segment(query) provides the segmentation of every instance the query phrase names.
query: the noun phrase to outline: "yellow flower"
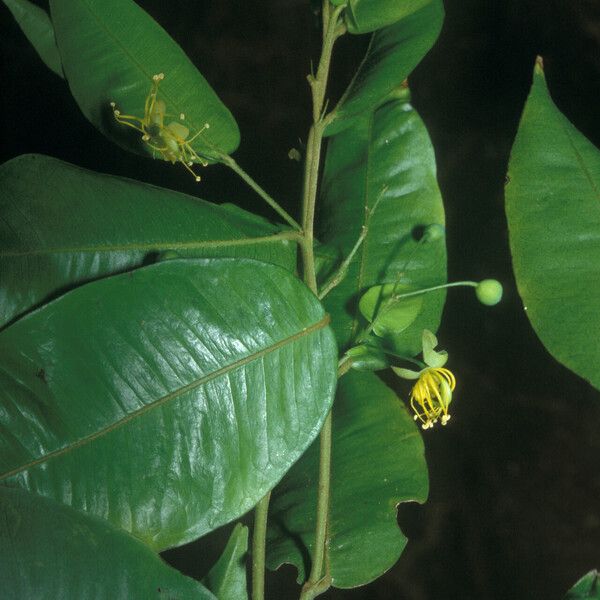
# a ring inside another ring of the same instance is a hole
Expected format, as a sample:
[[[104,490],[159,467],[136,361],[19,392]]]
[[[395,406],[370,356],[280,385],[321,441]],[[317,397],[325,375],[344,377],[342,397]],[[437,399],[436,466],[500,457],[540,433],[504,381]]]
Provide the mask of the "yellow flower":
[[[410,398],[410,404],[415,414],[413,419],[421,421],[423,429],[431,428],[440,420],[442,425],[446,425],[451,416],[448,412],[448,408],[451,401],[456,382],[453,374],[449,369],[430,367],[420,371],[418,380],[412,390]]]
[[[447,352],[443,351],[438,352],[434,350],[438,340],[432,332],[424,330],[422,335],[423,357],[425,364],[421,371],[415,371],[407,369],[392,367],[395,373],[405,379],[417,380],[411,392],[410,404],[415,414],[414,419],[420,421],[423,429],[431,428],[439,421],[445,426],[450,418],[448,410],[456,384],[456,379],[451,371],[443,367],[448,358]]]
[[[209,163],[193,149],[191,143],[209,128],[209,124],[205,123],[202,128],[189,138],[190,130],[180,122],[172,121],[165,125],[165,118],[171,116],[166,113],[166,103],[158,98],[159,85],[165,76],[162,72],[153,76],[151,88],[145,102],[143,117],[123,114],[116,106],[115,101],[110,103],[116,121],[120,124],[125,125],[134,129],[142,134],[141,139],[152,151],[154,157],[157,153],[164,159],[173,163],[180,162],[188,172],[192,174],[197,182],[202,179],[192,168],[196,163],[206,167]],[[185,114],[181,113],[179,117],[179,121],[185,121]]]

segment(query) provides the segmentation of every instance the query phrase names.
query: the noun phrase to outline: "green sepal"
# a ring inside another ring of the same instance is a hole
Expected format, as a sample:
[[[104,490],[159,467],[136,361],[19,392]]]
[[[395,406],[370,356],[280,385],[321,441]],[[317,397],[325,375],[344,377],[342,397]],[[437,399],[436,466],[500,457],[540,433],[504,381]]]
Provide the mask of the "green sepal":
[[[416,371],[409,369],[396,367],[392,367],[392,370],[400,377],[407,380],[415,380],[419,378],[421,373],[420,371]]]
[[[438,343],[437,337],[430,331],[425,329],[422,336],[423,354],[424,361],[429,367],[439,368],[444,366],[448,359],[448,355],[446,351],[435,351],[434,349]]]

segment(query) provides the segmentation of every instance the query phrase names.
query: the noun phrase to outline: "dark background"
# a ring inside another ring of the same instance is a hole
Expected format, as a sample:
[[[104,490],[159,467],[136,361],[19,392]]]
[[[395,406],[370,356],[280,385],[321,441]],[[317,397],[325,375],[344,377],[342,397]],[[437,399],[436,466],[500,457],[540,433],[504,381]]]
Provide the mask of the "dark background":
[[[556,362],[543,348],[526,319],[513,280],[503,205],[503,187],[508,155],[529,86],[535,54],[543,54],[551,92],[559,106],[598,146],[600,137],[600,0],[445,0],[447,17],[440,39],[410,79],[414,103],[429,128],[438,159],[438,176],[446,204],[450,279],[496,277],[505,284],[505,301],[491,310],[476,303],[469,291],[451,291],[439,335],[460,381],[450,426],[424,434],[431,477],[431,496],[426,506],[401,506],[398,520],[411,540],[400,562],[377,582],[359,590],[328,593],[326,597],[340,599],[456,600],[499,600],[558,599],[585,572],[600,565],[600,442],[597,432],[600,415],[599,393]],[[242,144],[236,155],[238,162],[293,211],[299,201],[301,165],[287,158],[288,150],[305,139],[310,111],[306,75],[319,50],[318,19],[309,11],[308,0],[139,1],[179,42],[236,116],[242,132]],[[260,200],[224,168],[216,166],[202,172],[203,180],[199,187],[178,168],[125,153],[100,135],[81,115],[63,82],[43,66],[18,29],[4,6],[0,6],[1,91],[0,98],[1,161],[26,152],[46,153],[97,171],[127,176],[198,195],[210,201],[231,201],[267,215]],[[200,575],[216,554],[223,532],[217,532],[207,541],[168,553],[169,560],[190,574]],[[335,52],[333,97],[340,93],[360,59],[368,37],[345,37]],[[293,570],[289,567],[267,581],[270,598],[292,598]],[[599,343],[596,332],[590,332],[590,344]]]

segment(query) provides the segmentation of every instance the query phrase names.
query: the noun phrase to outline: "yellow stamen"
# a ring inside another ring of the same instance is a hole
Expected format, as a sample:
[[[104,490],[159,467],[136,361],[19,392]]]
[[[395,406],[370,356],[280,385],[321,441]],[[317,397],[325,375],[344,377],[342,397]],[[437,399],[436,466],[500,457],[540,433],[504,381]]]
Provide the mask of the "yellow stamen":
[[[150,91],[145,101],[143,118],[123,114],[117,109],[115,101],[110,103],[115,119],[118,123],[134,129],[142,134],[141,139],[153,152],[153,156],[157,153],[164,159],[173,163],[180,162],[188,172],[192,174],[198,183],[201,177],[191,168],[195,163],[206,167],[209,163],[192,148],[191,143],[209,128],[208,123],[190,137],[188,128],[177,122],[172,122],[165,126],[164,119],[167,115],[165,103],[157,98],[159,85],[165,76],[163,72],[153,75]],[[186,115],[180,112],[179,119],[184,120]]]
[[[423,429],[431,428],[439,421],[445,426],[449,419],[448,408],[451,398],[451,392],[455,389],[456,381],[452,372],[444,368],[429,367],[422,371],[411,393],[410,404],[415,414],[414,419],[420,421]]]

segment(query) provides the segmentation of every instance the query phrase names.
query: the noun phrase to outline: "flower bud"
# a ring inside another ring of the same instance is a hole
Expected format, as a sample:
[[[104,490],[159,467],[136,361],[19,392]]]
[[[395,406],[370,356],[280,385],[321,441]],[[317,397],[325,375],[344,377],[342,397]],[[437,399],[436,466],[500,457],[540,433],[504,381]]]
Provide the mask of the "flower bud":
[[[476,296],[481,303],[488,306],[492,306],[499,303],[503,294],[503,287],[496,279],[484,279],[476,286]]]
[[[440,224],[431,224],[424,228],[423,235],[423,241],[428,242],[433,242],[438,240],[442,238],[445,234],[445,227]]]
[[[384,353],[379,349],[375,347],[366,345],[359,345],[347,351],[346,356],[351,357],[352,361],[351,365],[353,369],[360,371],[375,371],[387,368],[389,365]]]

